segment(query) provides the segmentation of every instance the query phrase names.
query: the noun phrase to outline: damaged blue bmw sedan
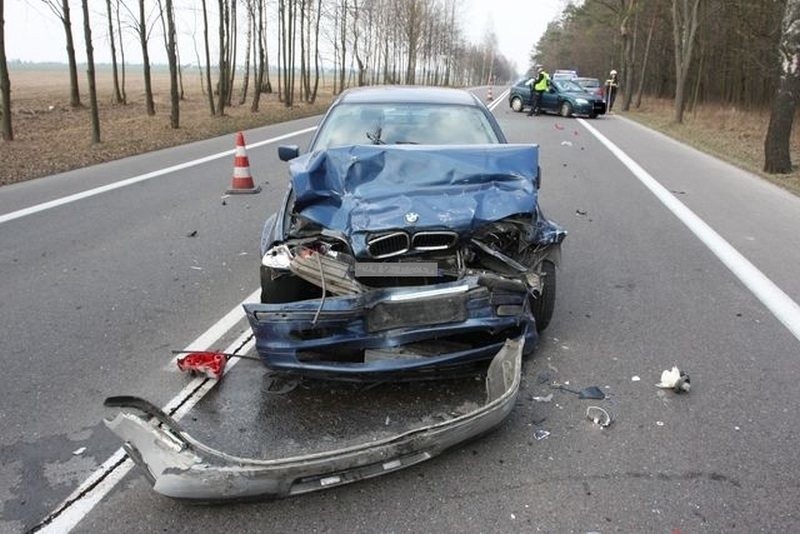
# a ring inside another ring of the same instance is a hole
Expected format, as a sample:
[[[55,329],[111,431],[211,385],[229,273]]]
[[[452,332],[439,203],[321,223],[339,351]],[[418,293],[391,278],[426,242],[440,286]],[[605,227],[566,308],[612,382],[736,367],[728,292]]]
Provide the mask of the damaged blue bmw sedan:
[[[290,163],[290,183],[280,211],[267,219],[261,238],[261,303],[244,305],[260,357],[271,370],[316,377],[355,380],[420,379],[463,371],[492,359],[509,339],[522,339],[525,354],[534,350],[538,333],[548,326],[553,313],[556,287],[556,266],[566,231],[543,215],[538,204],[540,179],[538,145],[508,144],[494,116],[478,98],[466,91],[438,88],[378,87],[345,91],[330,108],[303,156],[297,146],[280,146],[279,158]]]

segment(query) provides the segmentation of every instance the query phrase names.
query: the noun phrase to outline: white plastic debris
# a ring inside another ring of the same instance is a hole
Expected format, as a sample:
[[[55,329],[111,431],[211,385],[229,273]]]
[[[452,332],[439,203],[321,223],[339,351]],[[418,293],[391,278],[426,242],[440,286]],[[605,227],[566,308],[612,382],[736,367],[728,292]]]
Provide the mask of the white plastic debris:
[[[77,456],[81,455],[86,451],[86,447],[82,447],[80,448],[75,450],[72,454]]]
[[[534,401],[539,402],[549,403],[552,399],[553,398],[553,394],[551,393],[544,397],[538,396],[534,396],[533,399]]]
[[[609,426],[612,421],[610,414],[604,409],[598,406],[589,406],[587,408],[586,415],[587,419],[604,428]]]
[[[631,377],[631,381],[633,382],[637,382],[641,380],[639,376],[637,375],[635,375]]]
[[[539,429],[534,432],[534,438],[538,441],[540,441],[547,438],[550,434],[550,432],[546,430],[542,429]]]
[[[664,422],[662,421],[656,421],[656,425],[662,427],[664,426]]]
[[[563,146],[573,146],[571,141],[562,141],[561,144]]]
[[[661,382],[655,385],[660,388],[671,389],[678,393],[690,391],[690,379],[687,373],[681,371],[678,367],[674,366],[671,370],[663,370],[661,377]]]

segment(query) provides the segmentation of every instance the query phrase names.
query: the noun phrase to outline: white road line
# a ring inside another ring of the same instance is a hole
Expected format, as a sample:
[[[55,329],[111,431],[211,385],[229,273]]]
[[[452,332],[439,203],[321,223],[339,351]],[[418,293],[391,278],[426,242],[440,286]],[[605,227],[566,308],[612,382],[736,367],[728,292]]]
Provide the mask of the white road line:
[[[235,154],[235,149],[225,151],[154,171],[71,195],[5,214],[0,215],[0,224],[33,214],[117,189],[148,180],[167,174],[199,165]],[[247,145],[248,148],[255,148],[280,141],[317,130],[315,126]]]
[[[510,88],[508,88],[500,95],[488,106],[487,106],[490,111],[492,111],[498,106],[500,102],[502,102],[509,93],[510,92]]]
[[[583,119],[576,119],[618,158],[642,184],[650,190],[662,204],[676,216],[769,310],[796,338],[800,341],[800,306],[705,222],[674,196],[622,150]]]
[[[52,533],[65,533],[73,529],[124,477],[134,465],[121,447],[110,457],[52,512],[42,522],[41,532]],[[260,292],[259,288],[251,294],[210,328],[187,346],[185,350],[198,351],[206,350],[232,328],[244,317],[243,304],[256,301]],[[189,383],[161,409],[167,413],[178,408],[173,415],[174,419],[179,420],[211,390],[217,381],[198,376]],[[231,353],[241,347],[239,353],[246,354],[254,345],[253,340],[248,340],[252,335],[248,328],[222,352]],[[232,357],[226,365],[225,374],[241,359]]]

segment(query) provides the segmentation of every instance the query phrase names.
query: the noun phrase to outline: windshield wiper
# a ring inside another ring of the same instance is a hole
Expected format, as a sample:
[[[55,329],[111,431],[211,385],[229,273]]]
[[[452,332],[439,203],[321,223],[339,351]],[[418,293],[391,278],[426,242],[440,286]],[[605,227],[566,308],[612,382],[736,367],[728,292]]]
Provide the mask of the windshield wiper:
[[[381,138],[382,128],[378,127],[374,132],[366,132],[366,136],[373,144],[377,145],[386,144]]]

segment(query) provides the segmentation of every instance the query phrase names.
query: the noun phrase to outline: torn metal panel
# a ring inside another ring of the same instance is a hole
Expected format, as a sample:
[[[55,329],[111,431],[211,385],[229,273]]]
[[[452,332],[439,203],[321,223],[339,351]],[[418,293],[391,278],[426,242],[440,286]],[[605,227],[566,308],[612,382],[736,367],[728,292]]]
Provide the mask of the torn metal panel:
[[[507,340],[489,365],[486,381],[486,402],[470,412],[448,420],[432,423],[423,420],[417,428],[382,439],[324,452],[270,460],[237,457],[207,446],[193,438],[174,420],[146,401],[130,397],[108,398],[105,405],[121,409],[117,415],[104,422],[122,441],[131,458],[145,471],[156,492],[172,498],[208,501],[219,501],[261,497],[282,497],[329,488],[395,471],[432,458],[448,448],[478,436],[492,429],[504,420],[514,407],[521,379],[521,361],[524,339]]]

